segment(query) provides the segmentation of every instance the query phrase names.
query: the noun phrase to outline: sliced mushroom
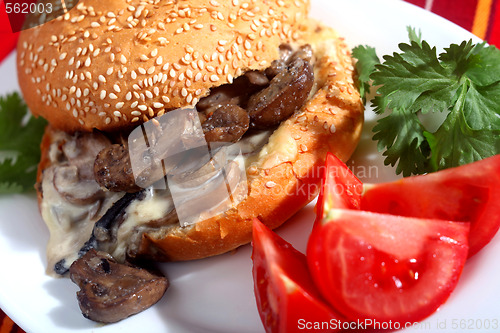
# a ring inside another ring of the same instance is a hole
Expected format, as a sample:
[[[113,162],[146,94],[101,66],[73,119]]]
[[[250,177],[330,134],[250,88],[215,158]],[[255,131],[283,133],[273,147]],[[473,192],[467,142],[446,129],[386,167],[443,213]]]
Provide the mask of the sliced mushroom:
[[[271,63],[271,66],[266,69],[265,73],[269,79],[271,79],[280,73],[286,70],[289,59],[293,53],[293,50],[290,44],[281,44],[279,48],[280,54],[280,58],[275,60]]]
[[[76,204],[90,204],[103,198],[104,194],[99,185],[95,181],[92,170],[95,157],[101,149],[111,145],[110,140],[100,133],[96,132],[92,133],[77,133],[75,139],[67,141],[62,145],[62,153],[64,160],[55,168],[53,180],[54,186],[61,196],[70,202]]]
[[[197,110],[201,113],[208,115],[213,112],[218,108],[225,105],[237,105],[241,103],[242,99],[241,93],[242,89],[236,89],[231,85],[223,85],[212,90],[210,94],[199,101],[196,105]]]
[[[136,184],[130,160],[128,148],[127,146],[119,144],[115,144],[101,150],[98,154],[93,163],[93,169],[94,177],[98,184],[107,189],[114,192],[122,192],[122,191],[131,193],[139,191],[141,188]]]
[[[260,129],[271,128],[277,125],[282,121],[288,118],[304,104],[313,85],[314,79],[314,74],[311,65],[306,61],[298,57],[288,66],[288,70],[281,72],[272,79],[269,87],[264,89],[250,97],[247,109],[251,119],[251,127]]]
[[[307,62],[311,62],[313,57],[313,51],[310,45],[308,44],[302,46],[295,52],[290,56],[288,61],[286,62],[289,64],[293,63],[297,58],[299,58]]]
[[[87,318],[97,322],[110,323],[116,322],[145,310],[159,301],[167,289],[169,284],[165,277],[150,272],[144,269],[126,264],[118,264],[108,253],[98,252],[92,249],[84,256],[72,264],[70,268],[70,279],[81,288],[77,293],[77,297],[82,314]]]
[[[71,141],[66,142],[62,148],[64,153],[68,160],[69,164],[77,167],[79,172],[79,177],[82,179],[94,179],[92,166],[96,157],[101,150],[111,145],[110,139],[98,132],[94,132],[90,133],[76,133],[76,139]]]
[[[263,82],[266,78],[259,77],[258,72],[248,72],[249,76],[243,75],[235,79],[233,83],[220,86],[212,89],[209,95],[201,99],[196,105],[197,110],[208,117],[212,113],[219,108],[226,105],[237,105],[244,108],[248,100],[249,96],[262,89]]]
[[[251,84],[258,86],[265,86],[269,84],[269,80],[266,75],[262,72],[258,71],[250,71],[245,73],[245,75]]]
[[[247,112],[237,105],[228,105],[218,108],[202,125],[205,136],[207,142],[237,142],[249,128],[250,119]]]
[[[68,201],[75,204],[89,204],[103,198],[103,193],[98,183],[93,180],[85,179],[80,179],[80,175],[79,168],[74,165],[68,165],[55,168],[53,181],[55,189]]]

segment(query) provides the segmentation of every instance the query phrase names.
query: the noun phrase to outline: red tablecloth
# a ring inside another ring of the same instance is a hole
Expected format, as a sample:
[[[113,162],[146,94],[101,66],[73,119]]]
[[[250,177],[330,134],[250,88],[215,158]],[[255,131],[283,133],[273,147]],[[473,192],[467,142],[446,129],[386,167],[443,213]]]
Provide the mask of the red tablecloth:
[[[500,48],[500,0],[406,0],[406,1],[427,9],[432,11],[467,29],[479,37]],[[18,35],[5,31],[10,31],[5,11],[2,3],[0,7],[0,62],[14,49]],[[0,333],[22,333],[23,331],[9,318],[0,310]]]

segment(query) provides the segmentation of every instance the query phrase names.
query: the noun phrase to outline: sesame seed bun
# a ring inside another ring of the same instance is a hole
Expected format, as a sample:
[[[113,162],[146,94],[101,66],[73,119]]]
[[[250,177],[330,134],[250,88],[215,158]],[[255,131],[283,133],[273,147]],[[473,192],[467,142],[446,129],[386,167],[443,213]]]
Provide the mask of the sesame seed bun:
[[[354,69],[349,49],[343,39],[339,37],[335,31],[316,22],[310,20],[300,26],[300,37],[295,41],[300,45],[306,43],[310,44],[316,59],[314,67],[315,81],[311,96],[301,109],[281,124],[271,136],[268,143],[254,157],[246,171],[249,191],[248,197],[235,207],[216,217],[185,227],[170,224],[162,225],[160,220],[141,234],[128,239],[124,246],[128,257],[143,257],[164,261],[173,261],[198,259],[224,253],[251,241],[252,219],[256,216],[272,229],[278,227],[315,197],[319,191],[320,180],[327,152],[331,152],[345,161],[351,156],[360,138],[363,120],[363,107],[359,93],[354,83]],[[50,166],[48,159],[50,138],[55,130],[49,126],[42,148],[43,157],[40,169],[44,169]],[[39,192],[40,206],[48,212],[43,215],[49,216],[50,204],[44,201],[43,193]],[[44,175],[40,172],[40,179]]]
[[[67,132],[100,130],[107,132],[135,126],[169,110],[196,104],[199,99],[209,93],[210,88],[232,82],[234,78],[249,70],[263,70],[279,57],[278,47],[281,43],[292,42],[300,38],[309,5],[308,0],[284,1],[207,1],[198,0],[167,2],[80,0],[77,6],[61,17],[35,28],[20,33],[18,48],[18,73],[20,86],[26,101],[33,114],[46,118],[53,127]]]

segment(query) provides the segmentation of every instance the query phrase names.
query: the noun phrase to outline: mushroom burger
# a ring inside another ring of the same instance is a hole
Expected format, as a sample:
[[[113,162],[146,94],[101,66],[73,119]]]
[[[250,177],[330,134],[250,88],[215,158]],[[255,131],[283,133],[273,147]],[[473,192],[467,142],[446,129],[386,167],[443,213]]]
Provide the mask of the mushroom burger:
[[[359,140],[363,119],[363,106],[354,83],[354,69],[348,46],[332,29],[308,18],[309,1],[232,0],[228,1],[168,0],[81,0],[78,5],[59,18],[21,33],[18,48],[18,70],[21,89],[31,112],[50,121],[43,140],[37,187],[40,211],[50,231],[47,253],[50,273],[65,274],[72,263],[91,249],[107,252],[119,263],[143,258],[161,261],[193,260],[224,253],[251,241],[252,219],[257,217],[272,229],[278,227],[316,196],[326,154],[331,151],[344,161],[352,154]],[[203,203],[207,204],[190,223],[182,223],[181,212],[188,212]],[[216,200],[209,194],[222,188],[228,193],[227,200]],[[179,187],[191,189],[178,203],[175,196]],[[147,134],[147,140],[130,140],[137,133]],[[136,170],[134,159],[150,161]],[[143,152],[132,144],[147,141]],[[204,153],[182,154],[183,150],[200,151]],[[166,178],[166,186],[158,187],[158,182]],[[205,144],[189,145],[192,140]],[[228,147],[237,147],[233,155]],[[163,118],[171,114],[177,118]]]

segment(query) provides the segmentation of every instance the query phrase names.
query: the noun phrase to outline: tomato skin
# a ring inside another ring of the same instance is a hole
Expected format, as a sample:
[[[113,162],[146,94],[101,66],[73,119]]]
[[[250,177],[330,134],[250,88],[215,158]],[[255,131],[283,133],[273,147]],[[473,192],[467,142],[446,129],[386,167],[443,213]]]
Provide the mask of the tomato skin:
[[[252,254],[253,266],[254,290],[257,304],[263,325],[268,333],[305,332],[304,328],[300,329],[299,324],[318,322],[337,322],[343,319],[323,301],[313,282],[308,270],[307,261],[305,255],[296,250],[288,243],[255,218],[253,224],[253,250]],[[321,330],[321,332],[332,332],[337,330],[331,329]]]
[[[316,207],[316,221],[321,221],[325,216],[326,212],[333,208],[359,209],[361,198],[363,191],[363,184],[341,160],[332,153],[328,153],[326,159],[325,168],[322,180],[322,184]]]
[[[310,271],[317,286],[322,294],[331,305],[349,320],[361,320],[370,319],[382,322],[398,322],[402,324],[421,320],[432,314],[440,305],[444,303],[456,286],[467,256],[468,249],[467,240],[469,224],[437,220],[418,219],[353,210],[333,209],[327,214],[328,218],[315,225],[308,244],[307,257]]]
[[[442,219],[447,220],[471,222],[469,238],[469,258],[489,243],[500,227],[500,154],[492,157],[470,164],[425,175],[406,178],[393,182],[369,185],[365,188],[360,204],[361,210],[413,217]]]

